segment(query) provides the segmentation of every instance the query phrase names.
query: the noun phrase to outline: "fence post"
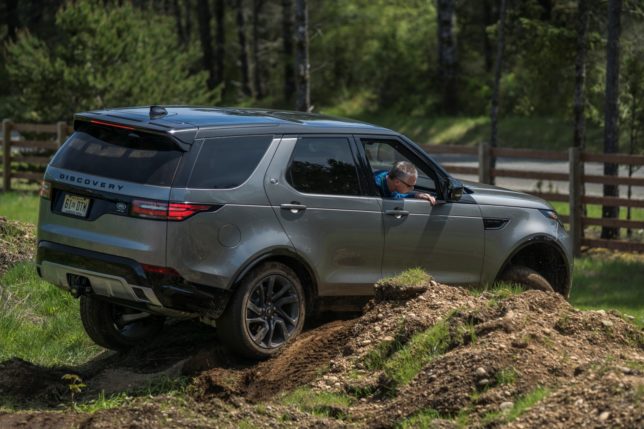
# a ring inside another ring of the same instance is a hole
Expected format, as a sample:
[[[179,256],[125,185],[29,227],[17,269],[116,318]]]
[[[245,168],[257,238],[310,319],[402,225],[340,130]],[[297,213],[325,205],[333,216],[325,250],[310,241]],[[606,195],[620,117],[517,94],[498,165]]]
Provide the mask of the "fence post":
[[[582,220],[582,215],[583,211],[582,204],[582,175],[583,167],[581,161],[581,150],[577,147],[569,147],[569,170],[570,174],[569,187],[569,218],[570,232],[572,237],[573,249],[573,253],[575,257],[581,256],[581,241],[583,229]]]
[[[64,142],[67,136],[67,126],[66,122],[60,121],[58,122],[57,123],[57,144],[59,148]]]
[[[491,183],[491,154],[490,147],[489,143],[481,142],[479,145],[479,151],[478,155],[479,161],[479,182],[487,184]]]
[[[6,193],[6,191],[10,191],[11,187],[11,136],[12,120],[4,118],[2,122],[3,148],[3,189]]]

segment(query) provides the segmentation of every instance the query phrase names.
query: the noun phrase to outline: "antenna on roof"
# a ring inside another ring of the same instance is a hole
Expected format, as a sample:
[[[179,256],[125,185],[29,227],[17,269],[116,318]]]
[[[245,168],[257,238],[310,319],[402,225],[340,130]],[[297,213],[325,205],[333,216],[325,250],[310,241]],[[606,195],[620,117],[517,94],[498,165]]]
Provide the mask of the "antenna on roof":
[[[164,107],[153,105],[150,106],[150,111],[149,113],[150,119],[157,119],[167,115],[167,111]]]

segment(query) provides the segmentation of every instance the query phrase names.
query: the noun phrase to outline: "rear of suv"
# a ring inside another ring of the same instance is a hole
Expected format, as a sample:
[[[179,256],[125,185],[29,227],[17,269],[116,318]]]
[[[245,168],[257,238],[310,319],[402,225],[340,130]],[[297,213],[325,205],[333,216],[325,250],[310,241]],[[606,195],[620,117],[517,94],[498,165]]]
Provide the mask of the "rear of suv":
[[[318,115],[276,111],[155,106],[90,112],[75,115],[74,132],[57,153],[46,170],[41,192],[37,263],[39,276],[80,298],[80,313],[86,332],[98,344],[118,351],[134,346],[160,331],[166,318],[195,318],[217,327],[218,335],[237,353],[252,357],[269,357],[300,332],[306,317],[322,304],[349,305],[373,294],[373,285],[379,278],[416,266],[429,270],[439,281],[456,284],[485,284],[503,278],[569,295],[571,262],[569,238],[551,207],[537,197],[473,183],[464,185],[444,171],[422,149],[398,133],[372,125]],[[416,190],[433,193],[439,201],[434,207],[421,200],[388,200],[379,194],[372,175],[402,159],[414,163],[419,173]]]

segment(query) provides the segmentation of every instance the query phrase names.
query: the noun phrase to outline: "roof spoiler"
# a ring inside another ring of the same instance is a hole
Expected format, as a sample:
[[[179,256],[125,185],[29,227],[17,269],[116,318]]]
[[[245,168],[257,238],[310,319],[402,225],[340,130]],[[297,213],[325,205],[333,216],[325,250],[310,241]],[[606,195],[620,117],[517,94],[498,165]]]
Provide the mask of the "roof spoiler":
[[[176,143],[179,148],[184,151],[188,151],[192,145],[198,130],[197,128],[176,129],[148,123],[143,123],[136,121],[122,119],[117,122],[110,120],[105,120],[105,118],[99,115],[87,114],[78,114],[74,116],[74,130],[78,130],[80,126],[89,124],[97,126],[110,127],[117,129],[143,132],[150,134],[154,134],[169,138]]]

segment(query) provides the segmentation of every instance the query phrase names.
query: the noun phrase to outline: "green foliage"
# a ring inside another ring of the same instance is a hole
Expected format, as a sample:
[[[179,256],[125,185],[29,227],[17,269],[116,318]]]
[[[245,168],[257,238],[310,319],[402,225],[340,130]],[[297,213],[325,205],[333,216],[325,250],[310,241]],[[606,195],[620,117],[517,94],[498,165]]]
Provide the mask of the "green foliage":
[[[20,90],[17,118],[41,121],[69,120],[74,112],[109,107],[154,104],[203,104],[217,101],[216,94],[206,90],[206,73],[193,71],[199,60],[198,50],[181,48],[176,39],[172,20],[167,17],[142,11],[126,2],[120,5],[112,4],[107,7],[100,3],[88,0],[67,3],[56,14],[56,37],[44,41],[24,30],[15,43],[8,44],[6,68],[10,79]]]
[[[522,396],[516,401],[511,409],[506,412],[493,412],[486,414],[483,418],[483,423],[485,426],[489,426],[495,423],[508,423],[514,421],[530,408],[550,395],[551,391],[547,388],[543,387],[537,387],[536,389]]]

